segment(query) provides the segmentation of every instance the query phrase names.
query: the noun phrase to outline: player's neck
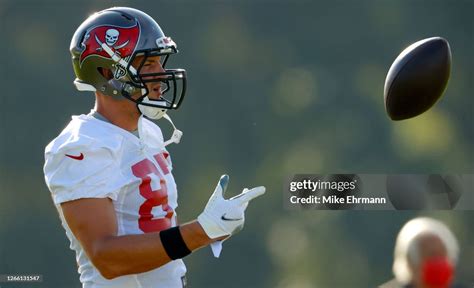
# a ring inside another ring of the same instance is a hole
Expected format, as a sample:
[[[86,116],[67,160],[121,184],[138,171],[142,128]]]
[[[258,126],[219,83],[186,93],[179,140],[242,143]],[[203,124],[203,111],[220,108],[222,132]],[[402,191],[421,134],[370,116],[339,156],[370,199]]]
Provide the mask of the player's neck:
[[[100,101],[96,101],[95,110],[108,120],[111,123],[123,129],[128,131],[132,131],[136,130],[138,126],[138,122],[140,115],[134,103],[128,100],[115,102],[116,101],[104,101],[106,102],[98,100]]]

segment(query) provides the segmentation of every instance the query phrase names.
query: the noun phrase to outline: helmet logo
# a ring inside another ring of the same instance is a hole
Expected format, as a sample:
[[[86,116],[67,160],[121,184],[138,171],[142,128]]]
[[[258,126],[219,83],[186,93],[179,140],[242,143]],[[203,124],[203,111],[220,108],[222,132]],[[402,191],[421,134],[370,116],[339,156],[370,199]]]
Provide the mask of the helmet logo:
[[[126,67],[125,67],[119,63],[116,63],[115,65],[115,69],[113,72],[113,74],[114,78],[118,80],[118,79],[122,78],[127,74],[126,69]],[[128,56],[123,59],[127,62],[131,61],[130,60],[131,56]]]
[[[80,56],[80,63],[81,67],[86,58],[90,56],[99,56],[104,58],[111,59],[111,55],[104,51],[103,44],[107,45],[116,54],[123,58],[131,56],[136,48],[138,42],[140,31],[138,23],[136,25],[131,27],[105,26],[98,26],[93,28],[87,32],[82,43],[84,49]]]
[[[163,37],[156,39],[156,43],[158,47],[163,49],[172,47],[176,48],[176,45],[174,41],[169,37]]]
[[[118,30],[114,29],[108,29],[106,32],[105,38],[106,40],[106,44],[111,47],[116,43],[119,37],[120,33]]]

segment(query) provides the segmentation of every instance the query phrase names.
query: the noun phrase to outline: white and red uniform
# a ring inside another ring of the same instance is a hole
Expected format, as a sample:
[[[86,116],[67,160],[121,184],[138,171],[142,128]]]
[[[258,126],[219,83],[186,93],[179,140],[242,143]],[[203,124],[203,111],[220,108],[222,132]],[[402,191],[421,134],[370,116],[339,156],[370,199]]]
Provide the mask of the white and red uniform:
[[[71,243],[70,248],[76,252],[76,259],[79,266],[80,279],[84,288],[167,287],[182,287],[182,278],[187,271],[182,260],[176,260],[151,271],[139,274],[122,276],[111,280],[103,278],[87,256],[80,244],[71,232],[63,216],[60,203],[82,198],[112,198],[117,218],[118,235],[142,234],[149,232],[157,232],[177,225],[176,221],[177,193],[176,185],[171,172],[172,168],[170,157],[164,146],[162,133],[159,127],[141,116],[138,125],[139,137],[110,123],[97,119],[90,115],[73,116],[68,126],[45,148],[45,179],[61,218],[62,224]]]

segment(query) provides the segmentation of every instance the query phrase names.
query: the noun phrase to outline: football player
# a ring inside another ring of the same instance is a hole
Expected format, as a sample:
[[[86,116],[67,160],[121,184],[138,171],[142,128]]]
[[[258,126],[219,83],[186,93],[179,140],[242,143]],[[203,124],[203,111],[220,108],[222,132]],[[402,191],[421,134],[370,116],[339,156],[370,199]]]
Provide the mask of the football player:
[[[380,288],[398,288],[402,287],[425,288],[438,288],[461,287],[453,283],[455,270],[459,256],[459,246],[457,240],[451,230],[443,223],[437,220],[426,217],[420,217],[411,220],[405,224],[398,234],[396,241],[394,254],[393,271],[395,279],[381,285]]]
[[[240,194],[227,200],[223,196],[229,179],[227,175],[222,176],[202,213],[193,222],[177,225],[177,189],[172,173],[172,160],[165,146],[173,142],[179,142],[181,132],[175,128],[172,138],[165,142],[160,128],[148,119],[166,118],[172,123],[166,112],[171,109],[178,109],[186,93],[186,72],[182,69],[165,69],[168,58],[177,52],[177,47],[171,38],[165,36],[160,27],[150,16],[136,9],[121,7],[115,7],[95,13],[84,21],[75,32],[70,45],[74,70],[76,75],[75,86],[80,91],[91,91],[95,93],[96,100],[94,109],[87,115],[73,116],[69,124],[45,149],[45,179],[78,262],[80,277],[83,287],[185,287],[185,265],[181,259],[195,250],[210,244],[219,252],[219,243],[240,230],[244,223],[244,213],[250,200],[265,193],[263,186],[245,190]]]

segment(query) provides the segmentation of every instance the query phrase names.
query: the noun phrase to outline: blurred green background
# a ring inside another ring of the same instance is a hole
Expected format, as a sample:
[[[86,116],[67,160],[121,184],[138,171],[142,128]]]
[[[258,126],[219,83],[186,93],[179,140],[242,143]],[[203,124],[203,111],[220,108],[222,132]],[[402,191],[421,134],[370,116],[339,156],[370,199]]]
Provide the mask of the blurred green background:
[[[429,215],[447,222],[462,244],[458,279],[474,284],[474,211],[409,212],[391,211],[284,211],[282,200],[284,178],[296,173],[474,173],[474,102],[472,98],[474,61],[474,0],[439,1],[352,0],[296,1],[66,1],[0,0],[1,59],[0,82],[0,274],[36,273],[44,276],[43,283],[29,285],[0,283],[0,287],[80,287],[74,257],[43,179],[43,149],[64,127],[72,114],[88,113],[94,102],[93,96],[75,91],[72,82],[74,77],[68,50],[70,39],[77,26],[92,12],[113,6],[130,6],[143,10],[154,17],[166,33],[178,43],[180,54],[171,58],[169,66],[188,69],[189,91],[180,110],[170,113],[179,129],[184,131],[182,142],[171,147],[180,201],[179,213],[181,221],[193,220],[202,210],[219,176],[224,173],[231,174],[230,191],[235,194],[247,186],[266,185],[268,194],[249,205],[245,230],[225,243],[221,259],[214,259],[208,247],[186,258],[190,287],[373,287],[391,278],[392,253],[396,234],[405,221],[417,215]],[[450,42],[453,55],[452,75],[445,95],[432,109],[420,117],[401,122],[391,122],[385,114],[383,103],[383,84],[388,67],[404,47],[415,41],[432,36],[443,36]],[[165,121],[159,121],[167,136],[171,131]]]

